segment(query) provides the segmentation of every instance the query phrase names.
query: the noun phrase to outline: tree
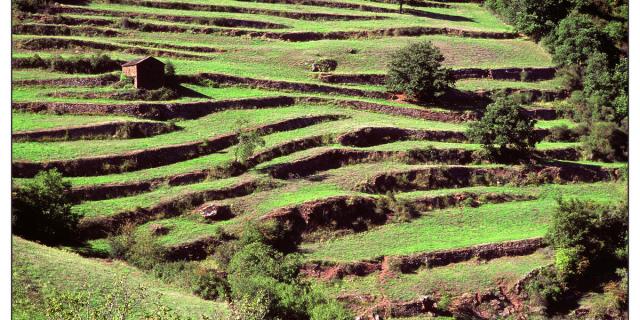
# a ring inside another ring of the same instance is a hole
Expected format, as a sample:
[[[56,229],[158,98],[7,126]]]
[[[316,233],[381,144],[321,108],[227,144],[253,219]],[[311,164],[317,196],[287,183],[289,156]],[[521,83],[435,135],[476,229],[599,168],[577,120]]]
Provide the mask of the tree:
[[[388,66],[387,83],[388,90],[398,92],[404,92],[411,98],[421,100],[427,100],[441,95],[453,85],[454,81],[451,70],[442,66],[444,59],[438,48],[433,45],[429,40],[411,44],[404,48],[399,50],[392,55]]]
[[[398,0],[399,6],[399,12],[402,13],[403,13],[403,10],[404,0]]]
[[[521,0],[486,0],[484,5],[492,11],[502,16],[509,23],[514,25],[517,31],[527,34],[537,41],[552,31],[559,21],[563,19],[569,12],[572,5],[570,0],[541,0],[537,1]]]
[[[41,241],[45,243],[54,244],[65,243],[75,239],[77,225],[82,215],[71,210],[73,200],[71,194],[71,185],[68,181],[64,181],[62,176],[56,169],[44,171],[37,174],[35,178],[27,182],[13,193],[12,214],[12,221],[13,233],[28,239]]]
[[[601,27],[596,25],[593,18],[586,14],[572,13],[560,22],[556,28],[545,38],[545,42],[552,54],[554,62],[564,66],[573,64],[586,65],[588,60],[594,53],[599,52],[608,53],[607,56],[610,57],[616,55],[610,52],[615,48]]]
[[[266,145],[264,139],[259,135],[257,131],[253,130],[249,130],[245,129],[247,122],[242,120],[238,120],[235,125],[235,134],[237,135],[238,143],[234,151],[235,161],[244,164],[248,158],[252,156],[257,148],[257,147]]]
[[[610,66],[607,56],[603,53],[597,52],[591,56],[588,60],[583,79],[583,92],[586,103],[591,111],[593,120],[602,120],[613,121],[620,123],[628,117],[628,59],[624,58],[614,66]]]
[[[471,141],[482,144],[485,149],[489,151],[491,155],[501,158],[504,157],[512,157],[519,158],[528,155],[531,149],[540,141],[540,137],[534,132],[535,120],[529,118],[522,113],[522,108],[513,99],[503,96],[498,96],[493,104],[489,105],[484,115],[480,121],[470,124],[467,135]]]

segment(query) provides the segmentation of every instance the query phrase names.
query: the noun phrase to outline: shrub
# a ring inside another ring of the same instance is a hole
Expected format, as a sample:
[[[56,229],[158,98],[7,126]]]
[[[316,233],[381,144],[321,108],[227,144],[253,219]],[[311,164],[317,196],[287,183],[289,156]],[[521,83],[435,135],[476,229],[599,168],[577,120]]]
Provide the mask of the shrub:
[[[628,207],[624,204],[615,207],[602,205],[591,202],[572,199],[567,201],[558,200],[558,207],[553,214],[550,228],[547,234],[547,238],[556,251],[556,265],[559,277],[570,283],[574,283],[593,275],[614,274],[617,267],[626,265],[627,261],[626,251],[628,238]]]
[[[174,64],[170,61],[167,61],[165,65],[165,80],[167,84],[174,84],[175,82],[175,78],[176,74],[175,72],[175,68]]]
[[[331,59],[321,59],[312,64],[312,72],[328,72],[335,71],[338,65],[338,61]]]
[[[628,134],[626,133],[613,123],[603,122],[599,122],[594,124],[593,124],[589,134],[581,138],[581,149],[584,156],[590,160],[614,161],[616,160],[623,161],[628,158]]]
[[[330,302],[313,306],[311,308],[310,313],[309,311],[310,320],[347,320],[353,318],[348,311],[344,310],[346,309],[336,301],[330,301]]]
[[[260,136],[258,132],[254,130],[248,130],[245,128],[247,123],[248,122],[240,120],[236,122],[234,131],[237,136],[238,142],[237,146],[234,150],[234,158],[235,162],[239,162],[243,164],[253,155],[257,147],[266,145],[264,139]]]
[[[111,248],[111,257],[117,259],[123,259],[135,266],[142,269],[150,270],[156,265],[164,261],[166,249],[158,243],[151,233],[146,230],[142,232],[136,232],[136,227],[132,224],[126,224],[119,229],[119,235],[112,235],[107,238]]]
[[[133,27],[132,22],[128,17],[122,17],[121,22],[121,27],[124,29],[128,29]]]
[[[534,148],[540,137],[534,132],[535,120],[529,118],[521,112],[521,106],[517,104],[512,100],[503,96],[499,96],[494,103],[489,105],[484,115],[481,120],[470,124],[467,135],[471,141],[482,144],[484,148],[494,157],[501,158],[519,158],[529,156],[532,148]]]
[[[412,44],[404,48],[399,50],[392,55],[389,63],[386,83],[387,87],[390,91],[403,92],[413,99],[424,100],[432,99],[441,95],[454,84],[454,80],[450,69],[442,67],[444,57],[436,47],[430,41],[425,41]]]
[[[197,268],[192,274],[192,289],[193,293],[207,300],[218,300],[225,299],[228,294],[228,285],[225,279],[214,271],[201,268]]]
[[[110,58],[108,55],[103,54],[101,55],[94,55],[88,58],[80,57],[75,57],[65,58],[58,56],[53,57],[47,64],[48,68],[53,71],[57,71],[67,73],[80,73],[95,74],[108,72],[121,69],[121,67],[119,62]]]
[[[56,169],[48,171],[43,171],[37,174],[34,179],[28,181],[12,194],[12,228],[14,233],[27,239],[36,240],[50,244],[65,243],[76,239],[78,222],[83,216],[71,210],[73,202],[71,195],[71,184],[63,179],[61,174]]]
[[[42,10],[46,8],[51,4],[51,0],[12,0],[11,3],[12,10],[15,10],[23,12],[37,12]]]

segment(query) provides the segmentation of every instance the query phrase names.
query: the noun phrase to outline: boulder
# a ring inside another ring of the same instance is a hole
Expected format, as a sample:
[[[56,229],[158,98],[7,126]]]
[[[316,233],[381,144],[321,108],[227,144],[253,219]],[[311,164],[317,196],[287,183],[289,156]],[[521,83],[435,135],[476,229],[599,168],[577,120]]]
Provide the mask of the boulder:
[[[217,203],[208,203],[203,205],[195,210],[206,219],[212,221],[218,221],[227,220],[233,218],[234,216],[233,212],[230,205]]]

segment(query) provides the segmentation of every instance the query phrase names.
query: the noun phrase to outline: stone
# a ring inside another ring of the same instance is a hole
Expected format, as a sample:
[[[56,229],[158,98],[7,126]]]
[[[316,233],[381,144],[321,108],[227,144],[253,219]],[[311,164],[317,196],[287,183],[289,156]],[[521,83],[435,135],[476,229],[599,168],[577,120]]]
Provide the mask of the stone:
[[[219,221],[226,220],[230,219],[234,217],[234,215],[230,206],[225,204],[213,203],[208,203],[195,210],[206,219],[212,221]]]

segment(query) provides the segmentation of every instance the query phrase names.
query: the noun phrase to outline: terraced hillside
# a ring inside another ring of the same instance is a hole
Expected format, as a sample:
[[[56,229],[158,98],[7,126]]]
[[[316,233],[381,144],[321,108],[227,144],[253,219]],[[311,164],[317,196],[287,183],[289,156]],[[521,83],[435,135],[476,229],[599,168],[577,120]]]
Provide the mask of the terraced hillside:
[[[55,4],[44,12],[16,14],[13,27],[12,153],[14,185],[18,189],[42,171],[56,168],[72,184],[73,212],[83,215],[78,228],[83,245],[69,247],[85,256],[72,255],[14,238],[14,268],[25,272],[13,280],[25,286],[30,276],[41,281],[54,281],[74,263],[91,273],[118,274],[132,267],[137,281],[166,292],[162,302],[187,315],[228,313],[226,301],[208,302],[180,290],[124,263],[93,260],[110,254],[111,238],[132,224],[137,234],[163,229],[154,237],[166,250],[166,261],[185,261],[209,270],[216,270],[215,248],[240,237],[248,224],[271,222],[286,227],[304,262],[299,275],[347,308],[352,316],[383,314],[395,317],[451,316],[454,309],[490,300],[502,301],[495,312],[517,313],[518,281],[535,270],[553,263],[553,256],[541,238],[546,234],[557,197],[574,197],[610,204],[625,198],[624,163],[583,161],[576,140],[552,139],[550,132],[558,126],[577,126],[555,108],[567,95],[549,53],[474,1],[422,1],[398,11],[397,4],[370,0],[113,0]],[[470,123],[479,119],[498,90],[528,95],[527,116],[537,119],[537,132],[546,138],[536,146],[537,165],[510,165],[476,160],[480,144],[470,143],[465,131]],[[456,90],[427,105],[414,104],[385,89],[384,80],[390,53],[418,40],[430,40],[445,56],[444,64],[454,70]],[[178,90],[168,97],[141,96],[121,80],[119,64],[148,55],[174,65]],[[118,62],[97,73],[71,73],[55,64],[100,53]],[[236,162],[246,132],[254,132],[265,141],[244,162]],[[321,59],[334,59],[339,66],[332,72],[312,72],[312,64]],[[18,305],[25,319],[40,318],[37,310]],[[81,274],[65,274],[74,283],[82,282]]]

